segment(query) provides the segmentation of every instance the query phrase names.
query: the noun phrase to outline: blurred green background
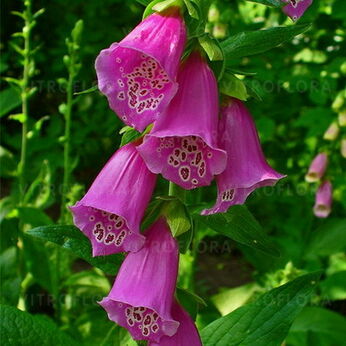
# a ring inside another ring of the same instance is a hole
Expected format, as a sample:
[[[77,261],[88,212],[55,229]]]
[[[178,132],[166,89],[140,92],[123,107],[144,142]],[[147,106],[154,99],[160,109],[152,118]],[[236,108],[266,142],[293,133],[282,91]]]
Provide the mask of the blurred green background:
[[[260,294],[308,271],[323,269],[324,273],[318,289],[311,302],[315,307],[305,311],[306,319],[319,313],[321,326],[331,318],[327,310],[346,315],[346,257],[344,252],[346,244],[346,160],[340,155],[340,142],[346,131],[344,127],[336,141],[325,141],[322,136],[328,127],[346,108],[345,90],[346,62],[346,2],[342,0],[315,0],[299,23],[312,22],[310,30],[283,45],[263,54],[233,60],[234,70],[257,95],[249,98],[247,105],[254,116],[266,157],[276,170],[289,176],[273,188],[260,189],[249,198],[247,206],[280,249],[281,257],[276,259],[236,243],[207,229],[200,228],[193,250],[182,256],[179,286],[195,292],[208,301],[208,307],[200,307],[197,319],[199,327],[255,298]],[[75,92],[87,89],[96,84],[94,61],[100,50],[121,39],[140,21],[144,7],[136,1],[105,0],[101,1],[61,0],[33,1],[33,11],[45,7],[45,13],[38,20],[32,36],[33,45],[41,45],[35,56],[36,72],[30,82],[39,89],[30,101],[30,136],[28,140],[28,160],[27,181],[39,179],[26,213],[17,211],[14,200],[18,193],[15,182],[21,142],[21,124],[12,115],[20,112],[20,97],[5,81],[1,80],[1,225],[2,303],[17,306],[22,283],[17,268],[24,265],[26,295],[21,304],[30,312],[54,316],[54,305],[50,299],[52,283],[56,279],[54,269],[50,264],[54,261],[54,245],[27,239],[23,260],[16,257],[18,226],[22,222],[29,228],[55,222],[59,219],[63,163],[62,139],[65,121],[59,107],[66,99],[65,88],[57,81],[68,76],[62,59],[66,52],[65,42],[77,20],[82,18],[84,25],[79,54],[82,67],[74,84]],[[108,321],[103,310],[96,305],[96,300],[107,294],[113,279],[63,250],[59,279],[64,301],[61,322],[64,330],[90,345],[100,344],[108,333],[114,345],[127,342],[125,333]],[[73,158],[73,184],[68,199],[70,205],[81,197],[103,165],[120,144],[119,130],[124,126],[108,107],[107,99],[95,92],[76,97],[72,119],[71,153]],[[280,10],[241,0],[235,1],[220,0],[213,3],[220,15],[206,26],[210,32],[220,39],[241,31],[291,24],[289,20]],[[303,179],[312,158],[322,149],[331,153],[327,176],[334,185],[334,202],[331,216],[325,220],[316,219],[312,212],[317,185],[309,185]],[[22,1],[1,1],[1,53],[0,70],[3,77],[19,77],[23,71],[18,56],[11,47],[11,34],[21,30],[22,22],[9,12],[22,9]],[[299,320],[287,339],[287,345],[341,345],[327,329],[314,327],[300,327]],[[192,203],[197,192],[212,204],[216,194],[214,185],[191,193],[187,200]],[[160,180],[156,194],[167,194],[167,182]]]

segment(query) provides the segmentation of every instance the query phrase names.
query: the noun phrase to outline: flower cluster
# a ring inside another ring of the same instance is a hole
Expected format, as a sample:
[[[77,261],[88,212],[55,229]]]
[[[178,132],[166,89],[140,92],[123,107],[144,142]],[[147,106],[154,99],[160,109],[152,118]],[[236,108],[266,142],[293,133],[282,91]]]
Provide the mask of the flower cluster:
[[[257,188],[274,184],[283,177],[269,166],[263,154],[253,119],[241,101],[228,97],[220,109],[217,81],[204,56],[198,48],[189,50],[181,60],[186,40],[185,24],[178,7],[172,7],[162,12],[150,15],[119,43],[115,43],[100,53],[96,61],[99,90],[106,95],[110,106],[125,123],[142,132],[147,126],[144,136],[120,148],[111,158],[99,174],[85,196],[71,208],[75,223],[91,241],[94,256],[107,255],[122,252],[128,253],[122,265],[109,295],[100,302],[111,320],[128,329],[135,340],[148,340],[150,345],[199,346],[201,341],[193,321],[179,303],[175,296],[179,256],[179,248],[162,212],[147,230],[141,234],[140,229],[142,219],[155,187],[157,174],[187,190],[209,185],[216,176],[218,195],[214,208],[203,210],[202,214],[226,212],[230,206],[244,203],[248,196]]]

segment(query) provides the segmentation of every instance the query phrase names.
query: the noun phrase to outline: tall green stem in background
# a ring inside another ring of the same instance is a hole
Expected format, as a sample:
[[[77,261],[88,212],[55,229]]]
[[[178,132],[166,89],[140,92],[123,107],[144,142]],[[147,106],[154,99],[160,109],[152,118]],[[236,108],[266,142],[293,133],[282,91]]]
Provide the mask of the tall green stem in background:
[[[63,60],[68,70],[68,80],[62,80],[66,86],[67,99],[65,104],[60,105],[60,110],[63,114],[65,118],[64,148],[64,167],[62,191],[61,208],[61,212],[60,219],[62,223],[66,222],[66,212],[67,196],[69,192],[71,173],[72,170],[71,165],[70,151],[71,139],[71,126],[72,110],[74,102],[73,99],[73,86],[77,75],[81,66],[78,62],[78,54],[81,35],[83,28],[83,21],[79,20],[75,25],[71,34],[71,38],[66,39],[66,44],[68,48],[68,55],[65,55]]]
[[[68,195],[70,187],[71,174],[72,170],[70,153],[71,141],[71,127],[73,106],[74,102],[73,97],[73,88],[76,77],[81,67],[80,63],[78,63],[78,58],[79,44],[83,27],[83,21],[79,20],[75,25],[71,33],[71,38],[66,38],[66,43],[68,50],[68,55],[64,56],[63,61],[67,68],[68,72],[68,80],[64,79],[61,79],[62,84],[66,86],[66,91],[67,97],[66,102],[59,107],[60,112],[64,115],[65,121],[64,141],[63,180],[61,200],[61,204],[60,223],[67,223],[67,217],[66,208],[68,200]],[[60,321],[61,311],[60,286],[60,277],[61,251],[59,247],[56,250],[56,266],[54,287],[55,311],[57,321]]]
[[[19,192],[20,194],[20,204],[24,204],[24,198],[26,186],[26,169],[27,147],[27,139],[29,116],[29,99],[36,90],[34,88],[30,89],[30,78],[34,73],[35,67],[33,57],[33,52],[31,49],[31,31],[35,24],[34,16],[36,17],[43,12],[42,10],[38,12],[33,16],[31,6],[31,0],[24,0],[25,9],[23,13],[13,12],[24,19],[24,25],[22,33],[18,33],[14,36],[21,36],[24,41],[24,49],[19,48],[16,44],[12,45],[17,52],[23,56],[23,76],[19,83],[21,90],[22,112],[19,120],[22,122],[22,130],[21,151],[20,160],[18,168]]]

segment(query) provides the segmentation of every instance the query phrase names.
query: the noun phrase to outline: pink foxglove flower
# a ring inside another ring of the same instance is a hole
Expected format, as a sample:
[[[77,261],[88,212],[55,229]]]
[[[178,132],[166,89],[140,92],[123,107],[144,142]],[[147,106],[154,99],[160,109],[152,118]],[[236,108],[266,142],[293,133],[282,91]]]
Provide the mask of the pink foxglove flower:
[[[319,181],[323,176],[326,170],[328,163],[328,157],[326,153],[319,153],[313,160],[310,165],[308,172],[305,177],[305,180],[310,183]]]
[[[283,12],[288,16],[294,21],[298,20],[304,13],[312,3],[312,0],[283,0],[283,2],[287,3],[287,5],[283,7]]]
[[[180,324],[177,333],[170,337],[166,336],[161,338],[160,343],[152,342],[148,346],[170,346],[174,345],[179,346],[202,346],[201,340],[194,322],[187,312],[175,301],[172,308],[172,315],[175,320],[179,321]]]
[[[209,185],[214,175],[219,174],[225,169],[226,159],[226,153],[217,147],[218,103],[217,83],[213,73],[205,61],[198,52],[193,52],[182,65],[178,75],[179,90],[167,109],[157,121],[151,133],[145,137],[142,145],[138,146],[139,151],[152,173],[160,173],[167,179],[186,189],[192,189],[200,186]]]
[[[313,210],[316,217],[323,218],[324,218],[328,217],[331,211],[332,201],[332,184],[328,181],[324,181],[319,187],[316,194],[315,203]]]
[[[152,195],[156,180],[156,176],[148,170],[144,162],[138,153],[136,147],[133,143],[129,143],[118,150],[111,158],[99,174],[84,197],[71,208],[73,215],[75,224],[90,240],[92,244],[93,256],[107,255],[125,251],[138,251],[143,245],[145,241],[145,237],[140,234],[140,223],[148,203]]]
[[[128,329],[134,340],[149,340],[158,343],[163,336],[171,336],[175,334],[179,326],[179,322],[175,320],[171,313],[177,276],[179,254],[177,242],[172,236],[165,220],[161,218],[150,227],[145,234],[147,239],[145,244],[141,250],[135,253],[129,253],[125,259],[118,273],[112,289],[108,296],[101,301],[100,305],[107,311],[109,319]]]
[[[175,94],[177,90],[176,75],[186,39],[185,25],[177,7],[173,7],[162,13],[154,13],[145,19],[128,35],[120,43],[114,43],[107,49],[102,50],[96,60],[96,68],[99,90],[106,95],[110,106],[126,124],[135,128],[139,131],[143,131],[147,125],[153,122],[164,109]]]
[[[246,199],[255,189],[266,186],[274,186],[278,180],[284,177],[271,168],[266,161],[261,148],[260,143],[253,119],[241,101],[234,99],[229,99],[227,106],[221,109],[222,117],[220,121],[220,137],[221,147],[226,150],[228,158],[225,171],[216,177],[218,191],[218,195],[216,203],[212,209],[202,211],[202,214],[206,215],[221,212],[226,212],[230,206],[244,203]]]

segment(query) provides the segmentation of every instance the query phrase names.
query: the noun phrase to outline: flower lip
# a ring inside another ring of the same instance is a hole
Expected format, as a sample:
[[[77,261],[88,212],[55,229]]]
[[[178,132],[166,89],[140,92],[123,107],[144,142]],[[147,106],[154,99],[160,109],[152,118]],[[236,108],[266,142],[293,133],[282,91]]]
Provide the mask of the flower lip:
[[[214,175],[219,174],[225,169],[226,164],[226,160],[223,159],[226,155],[224,151],[208,144],[203,137],[197,135],[161,136],[159,131],[154,134],[150,134],[146,136],[143,144],[137,148],[137,149],[147,163],[149,170],[157,174],[161,173],[165,178],[177,184],[186,189],[193,189],[202,186],[209,185]],[[149,159],[153,152],[156,159]],[[168,129],[165,133],[169,133]]]
[[[73,214],[74,223],[90,240],[92,244],[92,254],[94,257],[108,255],[120,252],[136,252],[145,244],[145,237],[135,230],[129,228],[127,220],[122,216],[108,210],[100,210],[84,204],[82,202],[78,202],[75,206],[69,207]]]
[[[107,311],[109,319],[115,322],[121,326],[128,329],[134,340],[142,340],[144,339],[157,342],[164,336],[173,336],[177,331],[180,323],[172,319],[167,319],[159,314],[159,313],[150,307],[142,306],[133,306],[129,303],[125,301],[116,301],[107,297],[98,303]]]

